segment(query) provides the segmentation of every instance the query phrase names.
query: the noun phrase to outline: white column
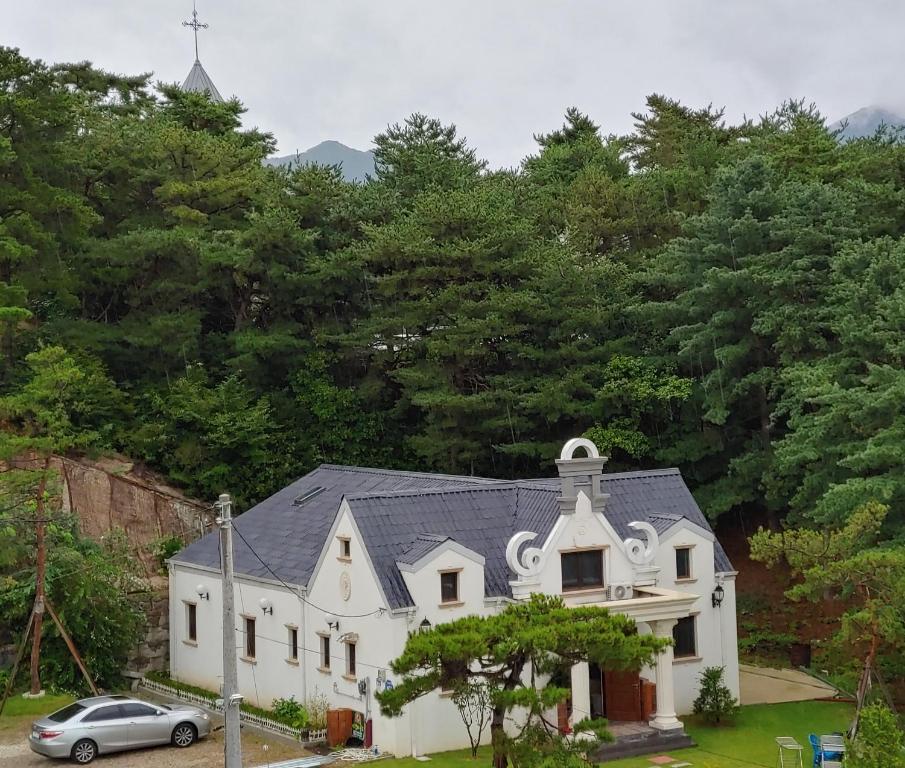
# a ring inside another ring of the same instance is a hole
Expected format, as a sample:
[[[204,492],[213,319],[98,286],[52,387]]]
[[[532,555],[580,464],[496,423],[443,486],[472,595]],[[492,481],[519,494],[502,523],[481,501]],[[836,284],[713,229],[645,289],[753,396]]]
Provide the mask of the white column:
[[[683,728],[682,724],[676,717],[674,698],[673,658],[673,647],[669,644],[658,656],[656,660],[656,712],[654,718],[649,722],[650,726],[659,730],[669,730]],[[656,637],[665,638],[672,640],[672,631],[677,622],[674,618],[649,622],[652,632]]]
[[[571,686],[572,714],[570,720],[571,725],[591,716],[591,710],[589,676],[589,664],[585,661],[571,667]]]

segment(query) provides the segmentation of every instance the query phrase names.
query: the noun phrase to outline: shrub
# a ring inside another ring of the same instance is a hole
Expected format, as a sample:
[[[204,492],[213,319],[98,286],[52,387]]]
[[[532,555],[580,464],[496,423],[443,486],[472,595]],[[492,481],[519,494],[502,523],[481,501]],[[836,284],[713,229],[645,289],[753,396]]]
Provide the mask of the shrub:
[[[329,703],[325,694],[321,692],[315,686],[314,693],[307,700],[305,705],[309,718],[309,727],[313,730],[322,730],[327,728],[327,712],[329,707]]]
[[[151,546],[152,551],[158,560],[159,565],[162,571],[166,571],[166,561],[184,548],[185,544],[179,536],[173,535],[168,535],[154,541]]]
[[[693,707],[695,714],[701,714],[708,723],[718,724],[724,720],[732,719],[738,711],[738,703],[723,681],[724,667],[720,666],[706,667],[700,674],[701,685],[698,696],[694,702]]]
[[[280,698],[274,699],[272,706],[272,710],[275,716],[282,722],[286,722],[295,728],[302,729],[309,727],[309,718],[308,713],[304,705],[297,701],[293,695],[288,698]]]
[[[846,761],[847,768],[905,768],[905,737],[898,727],[895,714],[882,703],[876,703],[864,707],[861,712],[858,731],[849,751]]]
[[[746,636],[739,638],[738,645],[741,652],[776,653],[786,653],[791,645],[799,641],[795,635],[788,633],[779,633],[766,629],[760,629],[752,622],[742,622],[741,627],[747,631]]]

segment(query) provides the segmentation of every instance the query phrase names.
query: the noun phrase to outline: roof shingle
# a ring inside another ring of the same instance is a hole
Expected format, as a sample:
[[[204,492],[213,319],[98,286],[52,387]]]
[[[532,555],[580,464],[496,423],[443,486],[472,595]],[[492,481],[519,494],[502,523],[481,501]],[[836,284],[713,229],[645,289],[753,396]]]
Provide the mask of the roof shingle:
[[[411,605],[411,599],[396,562],[414,563],[448,538],[485,557],[485,596],[508,596],[510,574],[505,559],[505,546],[513,534],[524,529],[537,533],[536,544],[543,542],[558,518],[559,478],[520,481],[502,481],[479,478],[323,465],[235,519],[234,525],[260,557],[260,561],[239,536],[234,540],[236,573],[273,580],[272,570],[288,583],[304,586],[308,582],[343,496],[350,507],[392,609]],[[636,535],[627,523],[648,520],[661,534],[684,518],[710,531],[708,523],[676,469],[604,474],[601,487],[609,495],[604,514],[622,539]],[[195,541],[172,560],[219,569],[219,540],[215,531]],[[721,545],[715,542],[714,565],[717,573],[733,570]]]

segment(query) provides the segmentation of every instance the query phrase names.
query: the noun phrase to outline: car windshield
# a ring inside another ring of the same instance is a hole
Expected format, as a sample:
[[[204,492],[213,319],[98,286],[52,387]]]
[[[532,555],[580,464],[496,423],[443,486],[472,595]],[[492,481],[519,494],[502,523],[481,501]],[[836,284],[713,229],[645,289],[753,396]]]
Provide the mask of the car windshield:
[[[86,709],[87,708],[78,703],[73,703],[47,716],[49,720],[60,723],[68,721],[70,719]]]

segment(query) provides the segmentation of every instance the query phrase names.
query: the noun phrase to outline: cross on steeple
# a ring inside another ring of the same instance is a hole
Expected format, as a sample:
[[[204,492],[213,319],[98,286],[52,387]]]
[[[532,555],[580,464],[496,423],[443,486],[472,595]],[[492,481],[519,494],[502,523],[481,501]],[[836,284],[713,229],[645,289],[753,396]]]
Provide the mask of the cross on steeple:
[[[193,6],[192,21],[182,21],[182,26],[192,28],[194,32],[195,50],[195,60],[199,62],[198,47],[198,29],[207,29],[209,25],[207,23],[203,23],[198,20],[198,16],[194,0],[193,1]]]

